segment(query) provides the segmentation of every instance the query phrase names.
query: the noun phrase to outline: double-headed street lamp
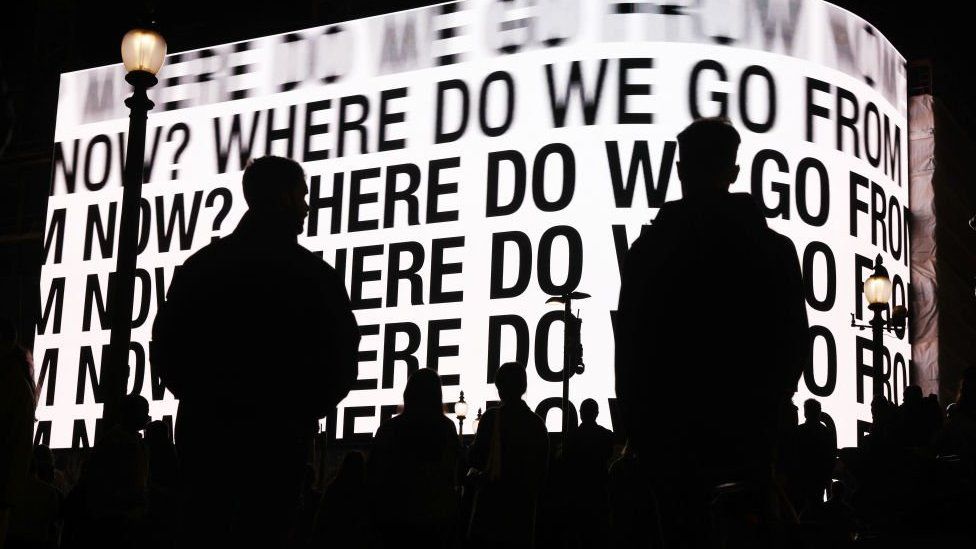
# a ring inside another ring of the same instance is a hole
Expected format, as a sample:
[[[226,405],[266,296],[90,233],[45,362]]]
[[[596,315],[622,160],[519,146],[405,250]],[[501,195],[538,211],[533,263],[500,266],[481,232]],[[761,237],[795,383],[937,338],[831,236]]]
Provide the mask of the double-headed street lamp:
[[[851,326],[862,330],[868,328],[872,329],[873,373],[872,379],[873,383],[872,391],[874,399],[883,396],[883,332],[899,331],[905,328],[908,311],[904,305],[899,305],[888,308],[892,295],[892,283],[880,254],[875,258],[874,273],[863,283],[863,291],[870,308],[873,312],[873,316],[867,325],[857,324],[853,313],[851,317]]]
[[[103,363],[102,382],[104,404],[103,417],[108,425],[118,422],[118,406],[127,386],[129,349],[131,338],[134,280],[137,260],[137,243],[143,179],[147,114],[154,104],[147,96],[147,90],[157,83],[156,75],[164,62],[167,46],[162,36],[154,30],[143,28],[129,30],[122,39],[121,50],[124,66],[127,72],[126,81],[133,86],[133,95],[124,101],[130,112],[127,139],[119,238],[116,269],[110,278],[107,303],[111,326],[111,336],[108,355]]]

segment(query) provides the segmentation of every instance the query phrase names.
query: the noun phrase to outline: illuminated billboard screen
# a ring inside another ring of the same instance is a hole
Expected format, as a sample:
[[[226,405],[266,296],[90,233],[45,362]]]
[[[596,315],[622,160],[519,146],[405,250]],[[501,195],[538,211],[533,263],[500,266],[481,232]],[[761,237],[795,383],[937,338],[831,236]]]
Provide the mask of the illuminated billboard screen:
[[[311,213],[300,242],[342,271],[363,332],[357,385],[324,428],[343,440],[369,435],[395,408],[410,370],[434,366],[443,377],[448,402],[463,389],[472,411],[497,398],[489,381],[499,363],[522,359],[530,372],[526,401],[559,430],[563,331],[558,307],[544,304],[548,295],[580,290],[594,297],[579,302],[586,371],[572,379],[570,395],[575,406],[590,396],[612,412],[614,394],[612,313],[617,303],[621,257],[664,202],[678,199],[676,134],[696,117],[726,115],[742,134],[739,179],[731,190],[755,195],[773,228],[794,240],[805,278],[813,358],[799,384],[796,402],[815,395],[836,425],[840,444],[854,444],[862,421],[870,421],[871,337],[850,327],[851,314],[866,321],[868,311],[859,286],[880,253],[894,280],[894,302],[904,305],[908,288],[906,72],[904,60],[874,27],[850,13],[818,0],[669,3],[572,0],[511,1],[467,0],[169,55],[150,96],[157,106],[149,115],[129,386],[149,399],[154,418],[176,414],[177,403],[154,375],[146,355],[152,320],[176,267],[198,248],[232,231],[245,210],[240,181],[248,159],[273,153],[301,161],[309,180]],[[121,64],[62,74],[41,286],[41,314],[34,351],[40,391],[38,438],[58,448],[90,443],[101,408],[97,379],[109,337],[105,300],[117,238],[129,90]],[[910,348],[906,334],[885,338],[886,390],[899,396],[908,379]]]

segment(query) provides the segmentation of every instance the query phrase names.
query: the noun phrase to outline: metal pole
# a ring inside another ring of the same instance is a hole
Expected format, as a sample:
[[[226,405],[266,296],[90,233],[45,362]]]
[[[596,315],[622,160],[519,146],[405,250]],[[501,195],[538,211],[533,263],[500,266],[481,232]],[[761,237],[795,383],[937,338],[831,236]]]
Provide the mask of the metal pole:
[[[572,357],[573,351],[572,347],[571,334],[574,333],[570,323],[572,322],[571,304],[571,300],[567,297],[564,304],[564,321],[565,325],[564,352],[562,390],[562,436],[567,437],[569,430],[569,383],[572,371],[575,366],[572,362]]]
[[[873,364],[873,397],[883,396],[884,379],[883,374],[884,361],[883,354],[883,329],[885,324],[880,308],[874,308],[874,315],[870,322],[872,330]]]
[[[148,97],[146,91],[157,83],[155,76],[147,72],[133,71],[126,76],[126,80],[133,86],[133,95],[124,101],[130,111],[127,142],[116,271],[110,276],[107,303],[111,326],[111,337],[107,355],[103,357],[100,387],[104,404],[103,417],[106,428],[118,422],[118,408],[126,389],[129,372],[128,358],[131,339],[134,283],[137,260],[140,208],[142,193],[147,112],[155,105]]]

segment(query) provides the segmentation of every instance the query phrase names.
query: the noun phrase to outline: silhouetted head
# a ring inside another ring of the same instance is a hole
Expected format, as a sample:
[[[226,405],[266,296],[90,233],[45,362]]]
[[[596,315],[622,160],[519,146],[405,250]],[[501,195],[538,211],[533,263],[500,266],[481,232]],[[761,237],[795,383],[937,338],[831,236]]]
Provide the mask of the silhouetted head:
[[[300,164],[290,159],[273,156],[266,156],[251,161],[243,173],[243,189],[245,200],[250,211],[264,218],[279,220],[293,229],[296,235],[303,231],[304,221],[308,214],[309,209],[305,198],[308,193],[304,172]]]
[[[413,373],[409,378],[403,393],[404,414],[425,414],[438,415],[443,414],[443,399],[441,382],[438,373],[431,369],[423,368]]]
[[[807,399],[804,403],[804,417],[806,422],[815,423],[820,423],[822,416],[822,411],[821,404],[816,399]]]
[[[872,422],[876,425],[885,423],[889,419],[891,404],[885,396],[876,393],[871,402]]]
[[[120,426],[127,432],[135,433],[140,431],[145,428],[150,419],[148,401],[140,395],[125,395],[120,402]]]
[[[525,367],[518,363],[514,362],[510,362],[500,366],[496,373],[494,384],[495,384],[499,397],[502,403],[518,402],[527,389],[527,380]]]
[[[796,427],[799,423],[799,410],[797,406],[796,406],[791,400],[782,412],[783,413],[785,422],[791,427]]]
[[[591,398],[587,398],[580,404],[580,416],[583,423],[590,423],[595,421],[599,413],[599,407],[597,402]]]
[[[903,404],[910,405],[916,405],[921,404],[923,397],[922,389],[918,386],[914,385],[910,385],[905,387],[903,394]]]
[[[738,177],[739,168],[736,162],[737,149],[741,141],[738,131],[724,118],[701,118],[694,121],[677,136],[679,147],[678,175],[681,183],[683,197],[691,197],[726,192]]]

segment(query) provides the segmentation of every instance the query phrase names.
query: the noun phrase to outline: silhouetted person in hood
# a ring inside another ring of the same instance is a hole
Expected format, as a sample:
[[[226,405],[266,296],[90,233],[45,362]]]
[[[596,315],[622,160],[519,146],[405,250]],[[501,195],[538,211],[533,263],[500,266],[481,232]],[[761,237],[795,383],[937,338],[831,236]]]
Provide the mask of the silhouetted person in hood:
[[[808,354],[808,328],[800,270],[795,247],[790,240],[770,229],[751,195],[727,192],[740,172],[735,160],[740,139],[738,133],[726,120],[701,118],[678,134],[680,161],[676,164],[684,198],[665,204],[630,249],[624,266],[616,326],[616,388],[625,428],[643,463],[656,477],[653,481],[660,503],[666,547],[703,545],[705,495],[716,483],[731,480],[762,480],[768,476],[777,417],[788,406]]]
[[[305,177],[300,164],[278,156],[255,159],[243,173],[243,194],[249,208],[233,233],[195,252],[176,273],[153,327],[152,361],[167,387],[180,401],[175,437],[187,499],[184,507],[185,542],[201,546],[285,545],[298,502],[305,465],[318,420],[330,413],[348,392],[355,379],[359,332],[341,276],[329,265],[296,242],[308,212]]]

